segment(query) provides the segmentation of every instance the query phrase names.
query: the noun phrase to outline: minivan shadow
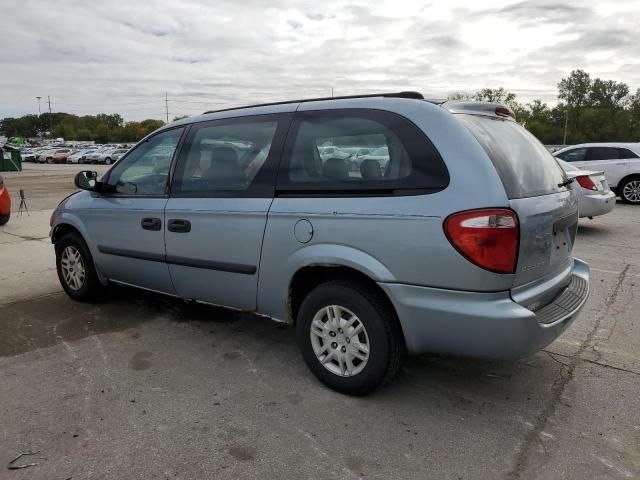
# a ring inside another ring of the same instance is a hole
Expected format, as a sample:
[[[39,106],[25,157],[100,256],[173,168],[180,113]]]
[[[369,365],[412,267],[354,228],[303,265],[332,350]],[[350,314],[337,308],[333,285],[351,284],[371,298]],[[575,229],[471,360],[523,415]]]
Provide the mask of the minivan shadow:
[[[550,385],[558,378],[561,365],[557,360],[543,352],[527,359],[510,361],[488,360],[432,354],[408,356],[402,370],[395,380],[372,395],[356,400],[366,406],[370,402],[398,402],[401,397],[403,403],[414,406],[425,401],[425,396],[442,400],[466,408],[472,405],[486,409],[491,405],[526,410],[528,404],[538,397],[548,394]],[[214,333],[224,336],[229,343],[237,342],[240,336],[251,344],[260,345],[260,351],[273,352],[273,356],[282,356],[279,363],[300,365],[294,370],[302,375],[312,375],[306,368],[298,350],[294,328],[253,314],[163,297],[165,305],[174,321],[187,322],[204,333]],[[315,386],[306,393],[310,394],[317,388],[327,388],[314,381]]]

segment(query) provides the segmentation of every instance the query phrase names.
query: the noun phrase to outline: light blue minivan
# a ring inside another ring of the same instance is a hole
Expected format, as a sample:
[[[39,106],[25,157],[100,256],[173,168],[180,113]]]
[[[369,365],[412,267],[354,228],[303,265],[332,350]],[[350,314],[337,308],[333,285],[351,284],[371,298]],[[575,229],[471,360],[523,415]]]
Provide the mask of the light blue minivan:
[[[515,359],[531,355],[553,341],[575,318],[588,297],[589,266],[571,256],[578,223],[577,201],[564,172],[543,146],[514,120],[513,112],[505,106],[480,102],[429,101],[413,91],[399,93],[288,102],[215,111],[166,125],[137,144],[100,179],[92,171],[79,172],[75,184],[83,190],[63,200],[52,215],[51,239],[55,246],[59,279],[68,296],[81,301],[94,300],[111,281],[190,300],[254,312],[295,326],[303,358],[315,375],[329,387],[348,394],[366,394],[395,376],[406,353],[434,352],[489,358]]]

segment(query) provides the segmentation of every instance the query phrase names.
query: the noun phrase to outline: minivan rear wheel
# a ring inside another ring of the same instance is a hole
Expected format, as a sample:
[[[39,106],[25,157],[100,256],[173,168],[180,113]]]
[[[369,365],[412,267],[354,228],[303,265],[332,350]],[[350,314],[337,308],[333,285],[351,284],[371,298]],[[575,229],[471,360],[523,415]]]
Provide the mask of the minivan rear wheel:
[[[92,302],[98,300],[102,295],[104,288],[98,278],[90,252],[83,239],[76,232],[69,232],[61,237],[55,244],[57,273],[61,284],[66,293],[74,300],[84,302]]]
[[[314,288],[302,302],[298,313],[296,326],[298,343],[305,362],[318,379],[331,388],[342,393],[353,395],[367,394],[391,380],[401,368],[406,350],[403,337],[394,312],[387,304],[378,292],[353,282],[343,281],[331,281]]]

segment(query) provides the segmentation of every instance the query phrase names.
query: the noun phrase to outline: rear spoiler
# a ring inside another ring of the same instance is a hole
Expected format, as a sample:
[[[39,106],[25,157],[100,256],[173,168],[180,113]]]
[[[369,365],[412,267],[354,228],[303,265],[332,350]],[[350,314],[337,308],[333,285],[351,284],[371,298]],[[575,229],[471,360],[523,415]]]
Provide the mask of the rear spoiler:
[[[450,112],[456,114],[464,113],[469,114],[482,115],[496,117],[515,121],[516,117],[514,111],[506,105],[491,102],[469,101],[448,101],[441,104],[441,106]]]

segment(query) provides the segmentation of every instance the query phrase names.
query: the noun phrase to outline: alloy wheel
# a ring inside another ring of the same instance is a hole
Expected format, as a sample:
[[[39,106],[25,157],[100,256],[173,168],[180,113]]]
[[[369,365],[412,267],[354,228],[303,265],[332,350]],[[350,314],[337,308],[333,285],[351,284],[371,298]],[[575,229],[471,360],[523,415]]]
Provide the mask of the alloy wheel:
[[[640,180],[631,180],[625,184],[622,193],[623,198],[628,201],[632,203],[640,203]]]

